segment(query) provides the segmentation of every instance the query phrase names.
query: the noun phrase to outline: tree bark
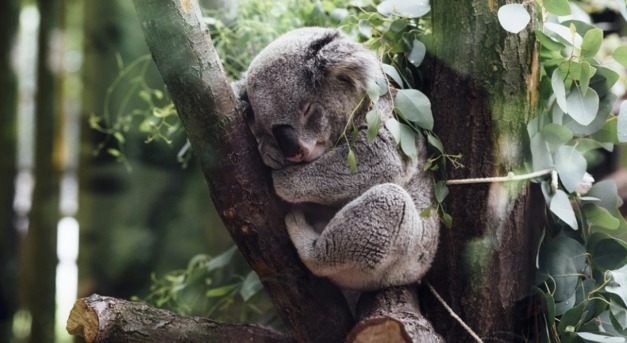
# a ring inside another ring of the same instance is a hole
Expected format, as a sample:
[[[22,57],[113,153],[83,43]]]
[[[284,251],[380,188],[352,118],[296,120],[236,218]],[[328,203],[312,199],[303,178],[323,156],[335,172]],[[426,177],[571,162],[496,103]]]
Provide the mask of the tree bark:
[[[214,203],[233,239],[252,268],[256,271],[292,335],[298,342],[341,342],[354,323],[343,295],[327,280],[314,277],[301,263],[284,227],[285,207],[271,189],[269,170],[263,166],[254,141],[236,108],[233,95],[195,1],[135,0],[135,4],[147,42],[183,123],[196,156],[199,160],[210,188]]]
[[[435,333],[433,326],[420,312],[417,293],[414,285],[399,287],[393,287],[376,292],[363,293],[357,306],[356,317],[360,319],[348,335],[347,342],[354,343],[397,342],[434,343],[443,343],[442,337]]]
[[[34,173],[35,181],[26,244],[27,283],[26,288],[29,309],[32,316],[32,325],[29,343],[50,342],[54,340],[55,302],[55,279],[57,262],[56,247],[56,228],[59,217],[58,206],[60,171],[57,138],[61,118],[60,85],[59,65],[52,61],[60,61],[55,54],[61,52],[63,0],[41,0],[37,2],[41,17],[38,41],[37,74],[37,87],[35,103],[35,168]]]
[[[20,6],[20,0],[5,0],[0,3],[0,13],[4,14],[4,19],[0,23],[0,80],[0,117],[3,121],[0,131],[0,177],[4,184],[0,189],[0,277],[1,281],[0,286],[0,314],[0,341],[10,341],[12,321],[16,307],[17,253],[18,239],[15,224],[15,213],[13,209],[13,202],[15,194],[15,189],[17,142],[17,81],[11,58],[15,35],[17,31]]]
[[[259,326],[247,324],[227,324],[204,318],[179,316],[169,311],[153,308],[142,303],[128,301],[95,295],[77,300],[71,312],[68,320],[67,329],[71,334],[83,337],[87,343],[109,343],[122,342],[145,343],[160,342],[183,343],[221,342],[280,343],[288,343],[295,342],[292,338]]]
[[[459,179],[503,175],[522,168],[523,157],[527,153],[526,122],[536,114],[538,71],[534,37],[532,33],[533,24],[520,34],[511,34],[502,29],[497,20],[497,10],[505,1],[465,1],[445,0],[432,2],[433,38],[433,85],[430,93],[435,120],[435,132],[439,135],[448,151],[453,154],[462,153],[465,168],[448,170],[449,179]],[[437,257],[428,279],[462,319],[482,337],[513,342],[522,339],[526,302],[525,298],[530,294],[533,274],[533,252],[537,243],[537,227],[532,225],[533,209],[542,209],[537,202],[532,208],[528,182],[476,185],[450,186],[447,208],[453,218],[453,228],[442,230]],[[447,341],[471,341],[465,332],[432,297],[428,297],[429,317]]]

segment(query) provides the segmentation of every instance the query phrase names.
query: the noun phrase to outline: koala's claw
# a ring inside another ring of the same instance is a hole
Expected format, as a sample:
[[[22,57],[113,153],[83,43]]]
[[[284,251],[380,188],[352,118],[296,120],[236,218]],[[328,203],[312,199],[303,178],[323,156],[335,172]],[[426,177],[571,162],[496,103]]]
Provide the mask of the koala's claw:
[[[302,210],[298,209],[293,209],[290,213],[286,215],[285,220],[286,227],[290,235],[296,234],[300,231],[304,230],[309,229],[310,225],[306,222],[305,216]]]

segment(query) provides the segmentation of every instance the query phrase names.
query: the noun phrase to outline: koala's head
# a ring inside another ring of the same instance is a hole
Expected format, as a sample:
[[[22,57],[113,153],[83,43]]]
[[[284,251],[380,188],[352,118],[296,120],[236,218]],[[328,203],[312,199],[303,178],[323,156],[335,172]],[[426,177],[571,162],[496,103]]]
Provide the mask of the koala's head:
[[[250,106],[245,112],[246,120],[259,144],[259,149],[266,164],[278,169],[286,163],[302,163],[312,161],[331,148],[337,141],[343,131],[351,112],[355,111],[365,95],[369,80],[383,77],[379,63],[375,55],[337,30],[318,28],[305,28],[289,32],[266,47],[250,64],[244,84],[239,86],[245,89],[241,96]]]

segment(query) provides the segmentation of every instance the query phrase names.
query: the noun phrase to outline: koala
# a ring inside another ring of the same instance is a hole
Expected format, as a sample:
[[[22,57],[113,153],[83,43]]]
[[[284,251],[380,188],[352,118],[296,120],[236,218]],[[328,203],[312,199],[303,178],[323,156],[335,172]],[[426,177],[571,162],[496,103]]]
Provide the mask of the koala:
[[[422,218],[421,212],[433,206],[433,182],[429,173],[423,170],[426,154],[424,138],[416,139],[417,158],[411,159],[401,154],[393,135],[383,126],[373,141],[368,143],[366,114],[370,109],[377,108],[383,122],[393,115],[393,100],[389,93],[373,104],[366,95],[370,80],[385,80],[379,61],[373,53],[335,29],[304,28],[289,32],[270,44],[255,57],[242,79],[232,84],[246,121],[258,143],[258,149],[264,164],[271,168],[273,185],[277,195],[293,206],[285,221],[289,235],[302,261],[313,274],[328,278],[342,288],[363,291],[413,283],[420,280],[432,264],[438,243],[439,221],[435,214]],[[353,172],[345,160],[350,148],[357,158],[357,168]],[[357,131],[356,140],[351,132],[355,127]]]

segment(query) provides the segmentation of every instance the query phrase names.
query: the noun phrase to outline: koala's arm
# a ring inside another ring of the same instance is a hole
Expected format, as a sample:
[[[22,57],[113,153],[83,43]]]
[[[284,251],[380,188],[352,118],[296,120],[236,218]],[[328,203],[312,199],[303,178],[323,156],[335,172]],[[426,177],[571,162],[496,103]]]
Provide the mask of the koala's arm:
[[[389,182],[400,184],[404,184],[409,177],[414,174],[419,166],[416,160],[411,160],[402,156],[392,135],[386,128],[382,128],[375,139],[371,143],[367,143],[367,130],[364,126],[360,131],[357,140],[350,145],[356,156],[357,162],[356,172],[351,172],[347,162],[348,147],[344,143],[337,146],[311,162],[287,167],[273,171],[274,186],[277,194],[285,200],[292,203],[311,202],[326,205],[341,205],[359,196],[374,185]],[[424,149],[423,143],[417,146]]]

